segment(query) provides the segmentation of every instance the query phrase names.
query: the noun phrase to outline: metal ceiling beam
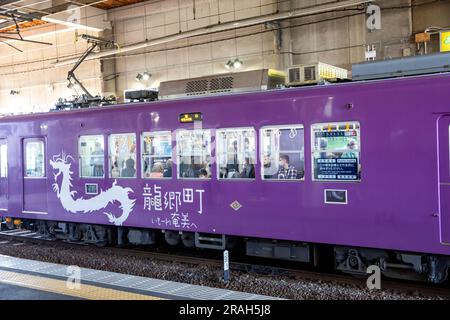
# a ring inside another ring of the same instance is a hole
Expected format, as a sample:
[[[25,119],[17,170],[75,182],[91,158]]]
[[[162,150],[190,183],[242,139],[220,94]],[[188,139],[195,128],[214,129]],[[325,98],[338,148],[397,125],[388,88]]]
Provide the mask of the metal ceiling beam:
[[[3,6],[11,4],[18,2],[22,2],[24,0],[0,0],[0,6]]]
[[[74,6],[74,5],[82,7],[87,6],[98,3],[98,0],[90,0],[76,1],[72,1],[66,0],[66,3],[64,3],[54,6],[44,9],[46,15],[52,14],[64,11],[68,11],[66,10],[69,9],[69,6]]]
[[[21,21],[33,21],[34,19],[38,19],[42,18],[42,14],[28,13],[21,12],[17,10],[13,10],[5,9],[0,7],[0,17],[5,17],[11,19],[15,18],[16,20]]]

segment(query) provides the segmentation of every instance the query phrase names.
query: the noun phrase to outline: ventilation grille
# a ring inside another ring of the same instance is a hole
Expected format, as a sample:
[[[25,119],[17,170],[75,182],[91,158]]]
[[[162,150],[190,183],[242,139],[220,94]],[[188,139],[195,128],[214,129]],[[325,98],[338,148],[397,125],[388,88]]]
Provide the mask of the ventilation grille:
[[[224,77],[220,78],[215,78],[211,79],[209,88],[210,92],[224,92],[231,91],[232,88],[233,90],[233,77]]]
[[[205,92],[206,93],[208,89],[208,80],[204,79],[206,80],[200,80],[190,81],[186,83],[186,87],[185,92],[187,95],[197,94],[203,92]]]
[[[304,75],[305,81],[315,81],[316,79],[316,66],[311,66],[309,67],[305,67],[304,70]]]
[[[292,68],[290,69],[289,70],[289,82],[300,82],[301,78],[300,77],[300,73],[301,69],[299,68]]]
[[[234,80],[233,77],[222,77],[218,78],[206,79],[190,81],[186,83],[186,87],[185,92],[187,96],[196,95],[204,95],[209,93],[213,93],[230,92],[233,88],[233,84]]]

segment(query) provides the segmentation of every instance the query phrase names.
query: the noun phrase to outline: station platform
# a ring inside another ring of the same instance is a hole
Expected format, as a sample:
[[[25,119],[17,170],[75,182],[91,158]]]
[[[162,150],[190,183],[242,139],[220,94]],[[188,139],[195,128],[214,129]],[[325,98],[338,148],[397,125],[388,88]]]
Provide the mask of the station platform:
[[[149,278],[84,268],[71,269],[64,265],[0,255],[0,300],[58,300],[77,299],[100,300],[236,300],[273,300],[277,298],[222,289],[188,284]],[[79,282],[73,280],[74,278],[78,279],[79,274]]]

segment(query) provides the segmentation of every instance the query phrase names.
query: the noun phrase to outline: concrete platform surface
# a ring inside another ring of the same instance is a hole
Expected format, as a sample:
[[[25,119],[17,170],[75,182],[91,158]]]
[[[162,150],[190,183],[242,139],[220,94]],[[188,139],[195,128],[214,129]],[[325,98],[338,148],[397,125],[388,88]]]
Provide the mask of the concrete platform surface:
[[[173,299],[216,300],[272,300],[278,298],[228,290],[142,277],[117,273],[37,261],[17,258],[4,255],[0,255],[0,284],[9,294],[5,293],[0,295],[0,299],[67,299],[120,300],[150,300]]]

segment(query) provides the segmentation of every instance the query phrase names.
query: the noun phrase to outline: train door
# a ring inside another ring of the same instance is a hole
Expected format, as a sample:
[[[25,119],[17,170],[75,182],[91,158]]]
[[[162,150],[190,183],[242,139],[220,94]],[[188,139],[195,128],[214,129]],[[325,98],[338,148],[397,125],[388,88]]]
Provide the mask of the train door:
[[[445,115],[439,119],[438,126],[439,148],[438,146],[439,156],[439,166],[438,164],[439,172],[439,195],[440,217],[440,228],[441,244],[450,244],[450,115]]]
[[[24,170],[23,175],[23,213],[43,214],[47,214],[47,182],[45,166],[46,160],[45,138],[27,138],[23,140],[23,166]]]
[[[0,214],[8,211],[8,172],[7,151],[7,139],[0,139]]]

